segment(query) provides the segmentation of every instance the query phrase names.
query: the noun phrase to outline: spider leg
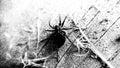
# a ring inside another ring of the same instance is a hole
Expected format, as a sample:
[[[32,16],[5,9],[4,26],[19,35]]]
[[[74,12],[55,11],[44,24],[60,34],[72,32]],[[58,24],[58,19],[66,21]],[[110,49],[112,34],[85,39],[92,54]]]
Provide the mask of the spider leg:
[[[62,28],[62,30],[69,30],[74,28]]]
[[[61,17],[59,15],[59,24],[57,25],[61,26]]]
[[[63,21],[61,25],[62,28],[64,24],[67,17],[68,16],[66,16]]]
[[[48,44],[49,40],[46,40],[49,38],[47,38],[40,41],[41,42],[45,42],[45,44],[43,44],[43,45],[38,52],[37,55],[37,57],[45,46],[46,45]]]
[[[54,29],[54,27],[50,25],[50,20],[49,22],[49,26],[53,29]]]
[[[44,31],[54,32],[56,30],[46,30]]]

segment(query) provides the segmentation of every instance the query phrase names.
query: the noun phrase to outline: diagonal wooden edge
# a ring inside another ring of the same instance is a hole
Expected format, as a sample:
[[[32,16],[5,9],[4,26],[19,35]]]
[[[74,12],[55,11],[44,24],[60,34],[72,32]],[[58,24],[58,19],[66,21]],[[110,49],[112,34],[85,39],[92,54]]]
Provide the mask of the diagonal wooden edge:
[[[72,42],[68,37],[68,36],[65,37],[72,43],[67,49],[63,55],[62,55],[60,59],[57,63],[54,68],[57,68],[57,66],[65,55],[71,48],[74,44],[73,43],[77,40],[75,40]]]
[[[107,64],[110,68],[115,68],[114,65],[113,67],[109,61],[107,61],[107,60],[97,49],[94,45],[94,44],[90,42],[90,41],[83,31],[82,31],[80,27],[79,28],[79,29],[82,35],[85,37],[86,41],[88,41],[89,45],[88,47],[97,55]],[[79,43],[81,42],[76,42]]]
[[[104,57],[102,54],[102,53],[97,50],[97,48],[94,46],[94,43],[91,42],[79,26],[79,25],[76,26],[79,28],[79,30],[83,36],[83,37],[85,37],[86,41],[88,41],[88,46],[96,55],[99,56],[110,68],[116,68],[108,61],[109,60]],[[57,67],[57,65],[60,63],[61,60],[62,60],[62,58],[63,58],[67,51],[69,51],[69,50],[71,48],[72,45],[69,46],[68,49],[65,51],[65,53],[62,55],[62,57],[60,58],[59,62],[55,65],[55,68]],[[120,17],[117,18],[117,20],[108,28],[108,30],[106,30],[106,32],[100,38],[115,24],[115,22],[117,22],[118,19],[120,19]],[[81,41],[78,41],[78,42],[75,40],[78,44],[83,44]],[[99,41],[100,39],[96,40]],[[97,15],[99,12],[96,14]],[[70,41],[69,38],[68,39]],[[73,42],[72,43],[73,43]],[[95,42],[96,43],[96,42]],[[74,45],[74,44],[73,44]]]

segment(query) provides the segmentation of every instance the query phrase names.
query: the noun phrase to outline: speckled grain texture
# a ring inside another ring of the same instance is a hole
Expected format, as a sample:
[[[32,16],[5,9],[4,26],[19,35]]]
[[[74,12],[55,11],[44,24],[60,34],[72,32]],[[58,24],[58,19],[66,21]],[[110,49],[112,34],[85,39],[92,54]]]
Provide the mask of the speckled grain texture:
[[[109,62],[115,67],[113,68],[119,68],[120,66],[119,58],[120,56],[120,48],[119,43],[114,40],[120,36],[120,17],[120,1],[118,0],[69,0],[71,1],[65,0],[64,1],[58,0],[50,0],[52,1],[47,0],[41,1],[43,0],[18,0],[20,1],[14,0],[5,1],[7,0],[1,0],[0,3],[0,31],[0,66],[4,66],[8,67],[13,65],[14,67],[14,63],[18,63],[19,65],[19,57],[24,55],[23,54],[26,52],[28,52],[28,56],[30,59],[33,55],[32,59],[36,57],[34,53],[34,50],[36,53],[37,42],[47,37],[48,36],[45,35],[50,34],[43,31],[50,28],[48,24],[49,20],[51,20],[51,25],[55,25],[57,24],[58,16],[61,15],[63,20],[66,15],[75,21],[75,22],[77,26],[82,28],[85,34],[93,45],[102,55]],[[46,66],[48,66],[48,68],[53,68],[57,63],[57,68],[100,68],[101,66],[100,62],[97,60],[90,57],[88,57],[88,55],[80,57],[74,55],[74,52],[78,51],[77,50],[77,49],[74,45],[67,53],[66,51],[69,47],[72,44],[67,39],[65,43],[62,47],[61,47],[58,54],[60,55],[60,60],[58,63],[55,59],[51,59],[50,61],[46,63]],[[72,41],[76,40],[76,37],[78,35],[74,33],[74,32],[68,31],[66,32],[71,41],[75,44],[77,43]],[[71,27],[69,22],[65,22],[65,27]],[[27,47],[24,47],[28,45],[29,44],[29,50],[27,51]],[[25,43],[29,41],[27,44]],[[68,34],[71,33],[70,35]]]

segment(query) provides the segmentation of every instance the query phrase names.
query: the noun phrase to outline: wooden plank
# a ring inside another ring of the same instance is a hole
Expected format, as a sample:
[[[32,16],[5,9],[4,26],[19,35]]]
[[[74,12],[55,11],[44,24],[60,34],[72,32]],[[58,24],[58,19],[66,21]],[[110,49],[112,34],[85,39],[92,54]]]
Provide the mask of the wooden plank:
[[[92,6],[88,9],[88,10],[83,16],[80,20],[79,18],[76,24],[79,24],[80,27],[84,27],[83,28],[87,26],[99,13],[99,11],[94,5]],[[80,22],[81,23],[79,23],[79,22]]]
[[[91,42],[88,38],[83,32],[80,27],[79,29],[80,31],[88,43],[90,45],[88,47],[98,56],[111,68],[114,68],[113,64],[112,66],[111,63],[107,61],[107,60],[99,50],[97,49],[96,48],[92,42],[91,44]],[[81,43],[79,40],[77,43]]]
[[[115,15],[117,14],[110,15],[112,14],[106,13],[99,13],[97,16],[86,28],[85,34],[86,34],[92,43],[96,43],[98,40],[99,42],[99,40],[104,34],[105,33],[106,33],[109,28],[118,18],[119,17]]]
[[[99,12],[98,9],[93,6],[92,5],[84,15],[83,18],[78,21],[81,21],[82,25],[81,23],[82,27],[84,23],[84,27],[85,26],[91,22],[88,21],[92,21]],[[66,41],[65,45],[61,48],[59,52],[60,56],[60,58],[64,58],[65,56],[65,54],[64,54],[69,48],[71,44],[69,41]],[[72,41],[74,41],[76,38],[72,32],[69,37],[71,40]],[[61,59],[59,63],[58,61],[58,64],[62,62],[61,60],[63,59]],[[69,22],[69,24],[70,24],[70,23]]]
[[[104,35],[95,45],[96,47],[103,55],[108,61],[110,61],[114,60],[116,56],[117,56],[120,51],[120,47],[118,42],[117,42],[114,40],[120,36],[120,20],[119,18],[116,22]],[[118,64],[117,62],[116,64]],[[119,65],[120,65],[120,64],[119,63]],[[115,66],[116,66],[116,65],[115,64]]]
[[[87,14],[84,16],[83,17],[79,22],[80,23],[76,23],[80,25],[78,26],[86,27],[87,25],[87,30],[85,32],[87,36],[91,35],[88,33],[94,33],[94,31],[98,31],[99,32],[104,31],[102,33],[98,34],[98,39],[96,39],[94,40],[96,41],[91,40],[92,38],[88,38],[88,41],[90,39],[91,46],[92,45],[94,41],[94,43],[97,41],[105,34],[110,27],[110,25],[111,27],[116,20],[117,20],[118,16],[114,16],[117,14],[103,13],[99,13],[98,8],[96,12],[95,8],[96,10],[95,6],[93,11],[93,7],[92,8],[91,12],[90,9],[88,12],[88,16]],[[97,48],[96,47],[92,47],[91,49],[96,52],[96,54],[100,56],[100,58],[101,56],[103,60],[111,67],[113,66],[108,62],[106,58],[103,57],[101,53],[100,54],[98,50],[93,50]],[[100,30],[95,29],[98,28],[99,29],[100,27]],[[99,23],[102,23],[100,26]],[[107,25],[106,23],[107,21]],[[92,13],[93,12],[93,15]],[[91,13],[91,16],[90,14]],[[87,20],[84,20],[85,19]],[[92,44],[91,42],[92,41]]]

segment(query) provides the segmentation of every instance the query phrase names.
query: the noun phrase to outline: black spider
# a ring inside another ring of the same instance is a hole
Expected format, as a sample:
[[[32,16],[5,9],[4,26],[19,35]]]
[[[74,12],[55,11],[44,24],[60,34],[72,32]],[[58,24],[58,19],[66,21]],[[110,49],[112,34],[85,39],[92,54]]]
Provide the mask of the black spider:
[[[44,43],[44,45],[43,45],[41,50],[40,51],[42,54],[42,56],[46,56],[44,57],[51,55],[55,52],[58,52],[59,48],[64,45],[65,41],[66,41],[66,37],[64,36],[66,36],[66,32],[63,30],[68,30],[72,28],[63,28],[63,26],[66,20],[67,16],[64,18],[63,22],[61,22],[61,18],[59,15],[59,24],[54,26],[51,26],[49,21],[49,26],[53,29],[51,30],[45,30],[51,32],[51,33],[47,38],[42,40],[41,42],[40,40],[40,43]]]

